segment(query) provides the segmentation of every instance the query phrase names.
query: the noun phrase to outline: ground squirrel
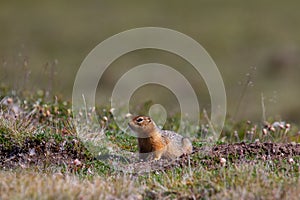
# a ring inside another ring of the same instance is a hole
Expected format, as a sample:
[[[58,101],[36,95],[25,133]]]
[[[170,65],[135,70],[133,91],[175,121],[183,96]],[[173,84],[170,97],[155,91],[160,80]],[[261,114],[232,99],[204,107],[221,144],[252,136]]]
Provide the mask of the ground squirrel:
[[[156,126],[155,122],[149,117],[145,116],[137,116],[132,119],[128,124],[132,131],[136,133],[138,137],[139,158],[144,160],[148,157],[151,152],[152,156],[154,153],[154,160],[158,160],[162,157],[168,159],[173,159],[179,157],[184,154],[188,154],[192,153],[192,148],[193,150],[192,144],[190,140],[172,131],[162,130]]]

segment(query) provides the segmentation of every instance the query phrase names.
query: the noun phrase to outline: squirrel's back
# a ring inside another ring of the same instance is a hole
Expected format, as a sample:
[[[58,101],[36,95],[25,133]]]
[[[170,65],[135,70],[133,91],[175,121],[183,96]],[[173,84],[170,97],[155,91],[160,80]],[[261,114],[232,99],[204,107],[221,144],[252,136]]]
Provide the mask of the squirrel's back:
[[[162,137],[164,138],[168,138],[169,142],[167,146],[167,149],[164,155],[163,156],[167,158],[174,158],[179,157],[184,154],[191,154],[193,149],[191,141],[187,138],[182,136],[175,132],[167,130],[161,130]]]

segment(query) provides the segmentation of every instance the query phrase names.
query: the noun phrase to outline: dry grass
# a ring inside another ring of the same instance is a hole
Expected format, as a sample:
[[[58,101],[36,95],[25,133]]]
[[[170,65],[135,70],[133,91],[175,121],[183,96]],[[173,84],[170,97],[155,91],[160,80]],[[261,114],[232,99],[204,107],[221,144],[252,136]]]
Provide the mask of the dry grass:
[[[142,186],[136,186],[133,178],[129,176],[104,177],[96,176],[91,180],[86,179],[80,180],[79,176],[71,175],[64,175],[59,173],[53,174],[41,174],[33,172],[8,172],[0,171],[0,198],[4,200],[7,199],[141,199],[142,195],[139,193],[143,191]]]
[[[0,199],[101,199],[167,199],[182,198],[197,199],[201,198],[222,199],[300,199],[300,181],[297,170],[292,167],[288,169],[282,170],[275,168],[272,162],[267,161],[256,164],[248,164],[238,165],[228,164],[217,169],[213,170],[204,169],[204,166],[180,168],[175,168],[168,171],[158,172],[137,176],[130,174],[116,173],[112,175],[98,176],[80,177],[74,174],[50,173],[39,173],[32,171],[0,171]]]

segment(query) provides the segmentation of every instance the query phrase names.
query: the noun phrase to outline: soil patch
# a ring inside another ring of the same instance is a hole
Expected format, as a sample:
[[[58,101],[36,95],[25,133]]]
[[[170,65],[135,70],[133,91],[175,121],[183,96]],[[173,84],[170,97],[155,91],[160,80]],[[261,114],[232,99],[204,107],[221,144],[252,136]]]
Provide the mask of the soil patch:
[[[288,160],[296,156],[300,156],[300,144],[292,143],[243,143],[225,144],[195,148],[195,149],[192,155],[185,155],[175,160],[171,161],[164,160],[132,163],[122,163],[123,167],[119,167],[123,171],[134,173],[144,173],[153,171],[168,170],[175,167],[196,166],[202,165],[203,167],[210,168],[220,167],[222,158],[226,160],[226,162],[235,163],[254,162],[260,160],[275,160],[277,161]],[[0,146],[0,167],[3,169],[9,169],[19,167],[26,168],[33,165],[44,166],[46,167],[52,165],[75,165],[79,161],[83,163],[88,160],[88,156],[84,154],[84,147],[79,147],[82,149],[74,149],[74,146],[78,145],[75,140],[57,142],[50,140],[47,142],[33,141],[27,141],[26,145],[22,148],[14,146],[10,149],[5,149],[1,143]]]

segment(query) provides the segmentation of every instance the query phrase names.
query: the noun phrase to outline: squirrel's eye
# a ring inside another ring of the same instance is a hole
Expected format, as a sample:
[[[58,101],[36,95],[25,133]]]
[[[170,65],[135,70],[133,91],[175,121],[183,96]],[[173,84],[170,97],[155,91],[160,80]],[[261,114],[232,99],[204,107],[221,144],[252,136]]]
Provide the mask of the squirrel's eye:
[[[140,122],[144,121],[143,120],[143,118],[139,118],[135,121]]]

